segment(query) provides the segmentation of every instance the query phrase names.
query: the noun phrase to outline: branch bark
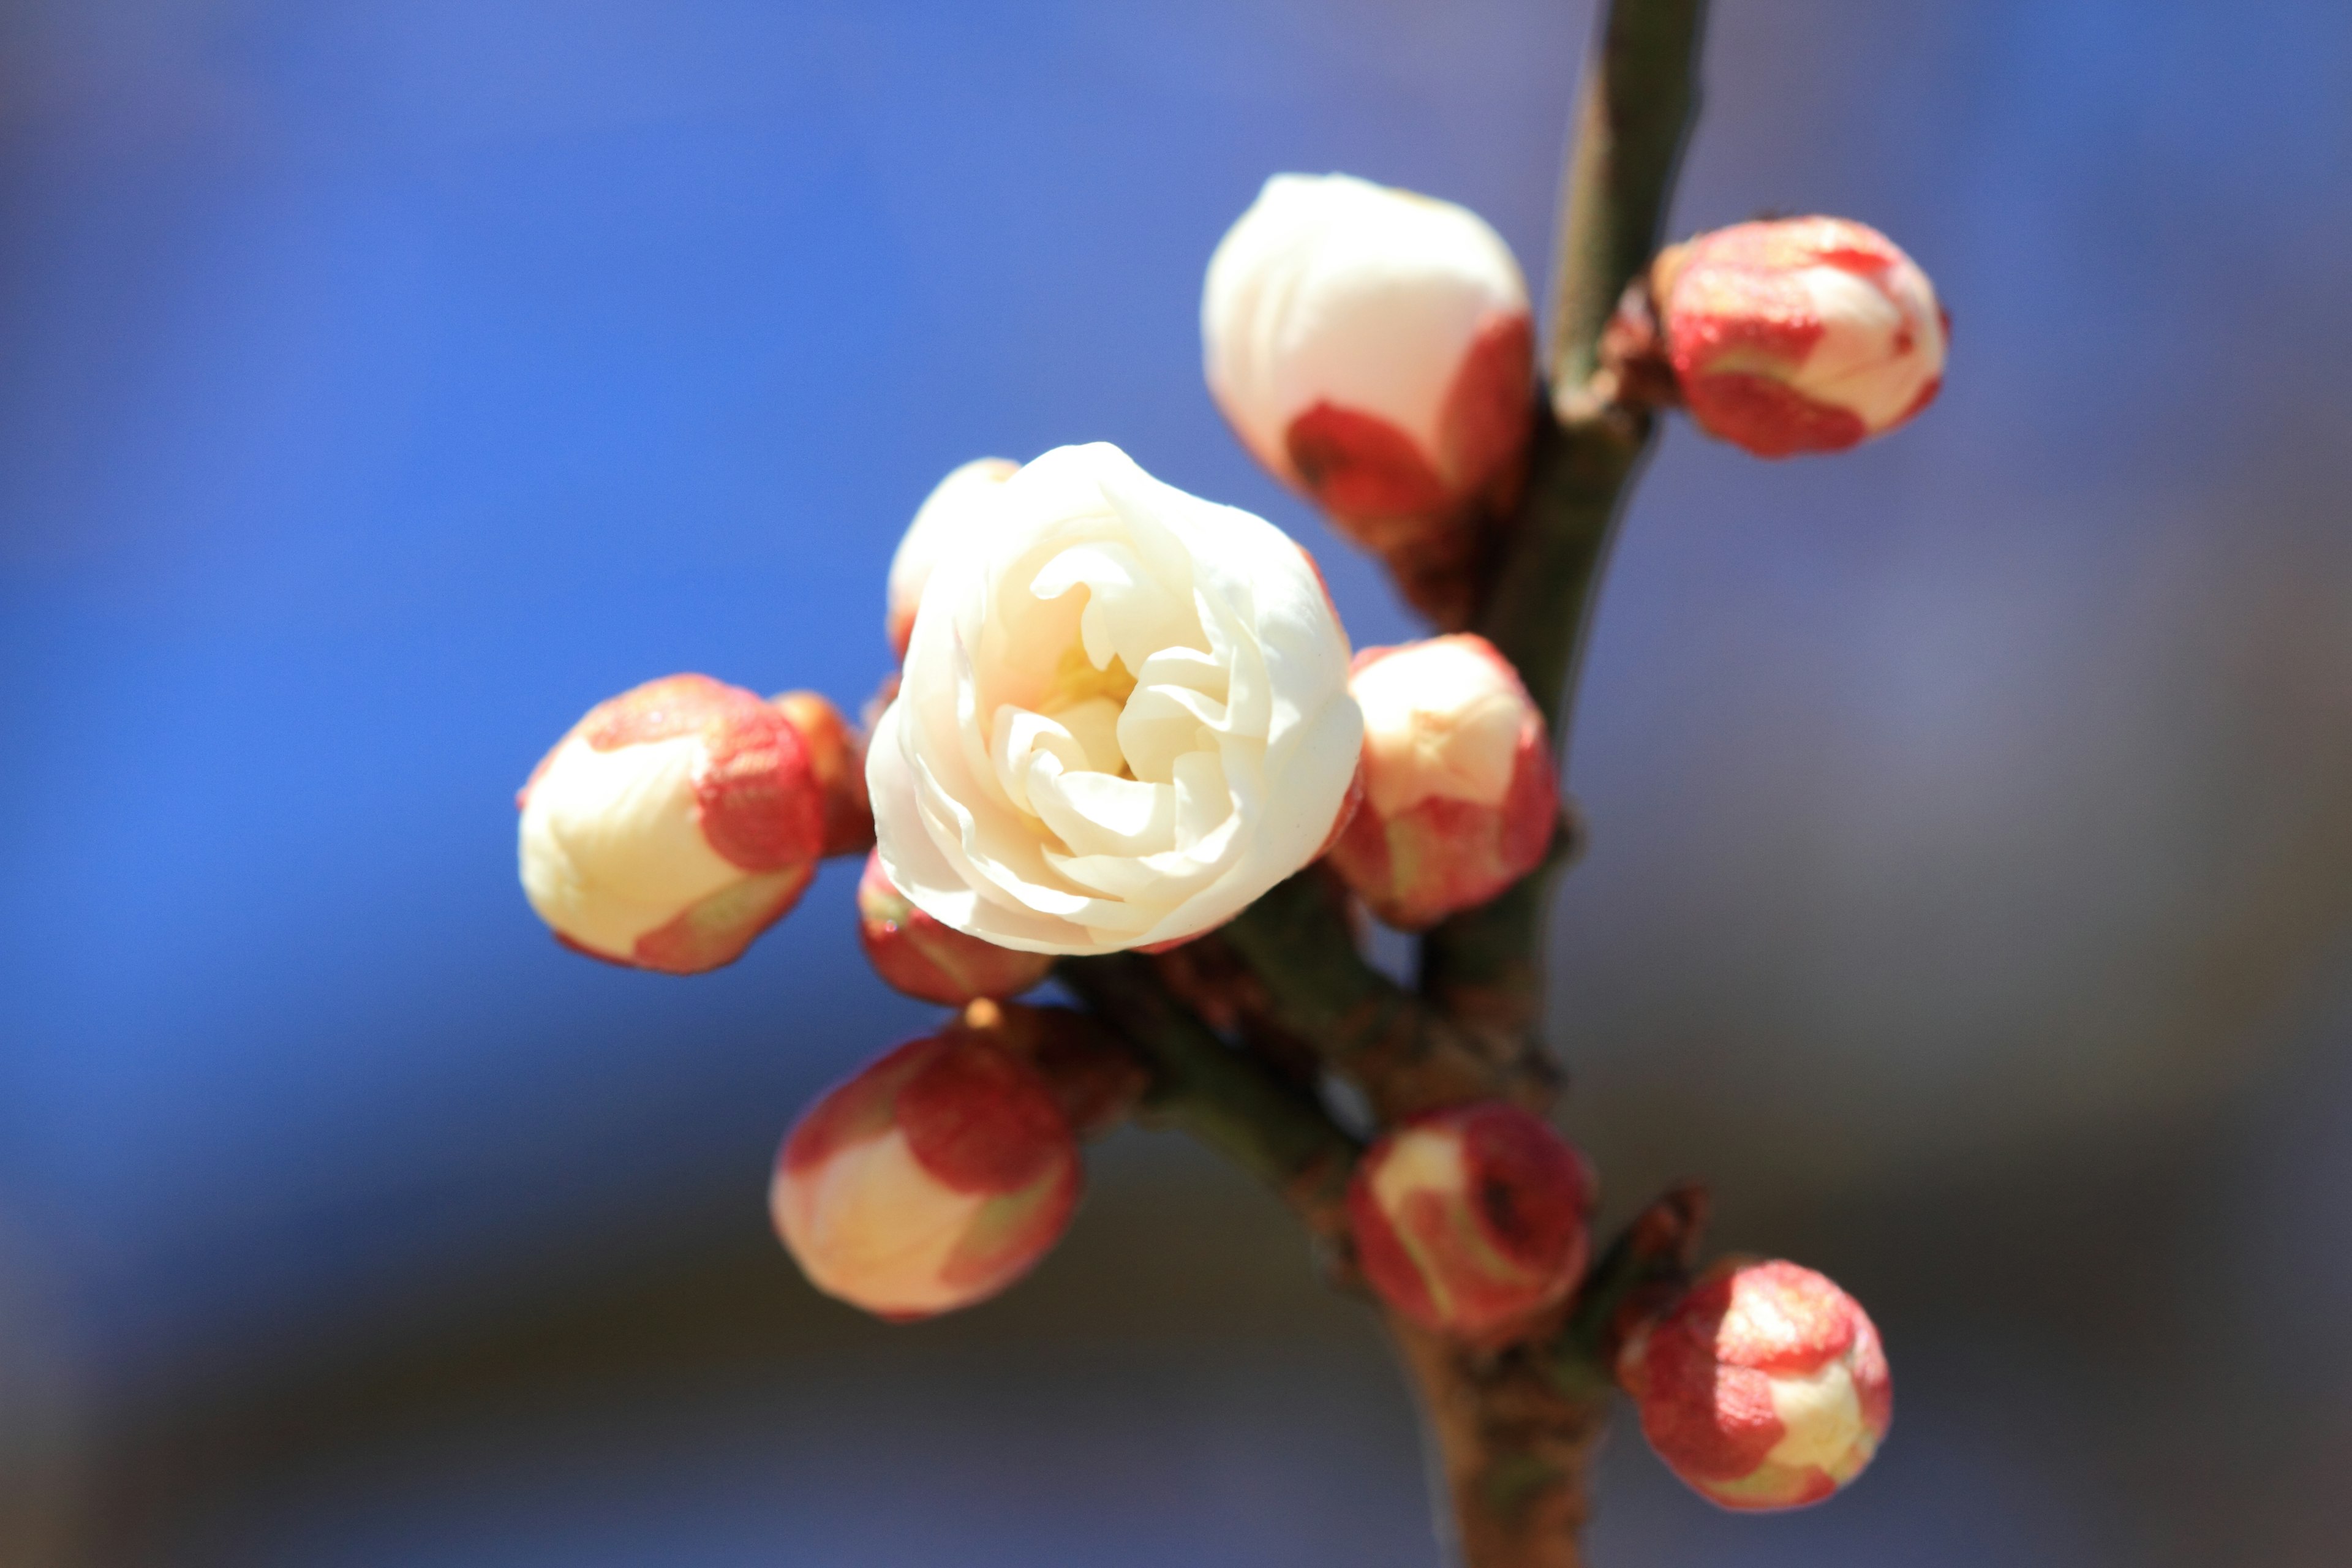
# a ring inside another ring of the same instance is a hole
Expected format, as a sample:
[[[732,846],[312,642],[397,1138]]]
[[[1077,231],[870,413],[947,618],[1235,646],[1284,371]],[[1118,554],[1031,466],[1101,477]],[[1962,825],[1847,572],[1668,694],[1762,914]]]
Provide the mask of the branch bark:
[[[1655,252],[1699,94],[1696,79],[1706,0],[1611,0],[1585,75],[1563,195],[1547,366],[1550,389],[1538,420],[1528,483],[1475,626],[1517,667],[1563,752],[1571,727],[1574,687],[1598,600],[1599,584],[1619,519],[1654,438],[1647,411],[1608,404],[1591,391],[1601,334],[1617,300]],[[1441,923],[1422,943],[1422,991],[1456,1017],[1486,1031],[1535,1042],[1540,1031],[1542,931],[1556,873],[1572,858],[1566,847],[1498,900]]]
[[[1559,745],[1569,734],[1575,683],[1613,531],[1654,437],[1647,411],[1612,405],[1592,388],[1601,333],[1619,299],[1655,252],[1698,94],[1696,77],[1706,0],[1610,0],[1584,79],[1563,195],[1546,367],[1549,393],[1538,416],[1528,483],[1475,625],[1517,667]],[[1615,1340],[1626,1310],[1678,1279],[1704,1215],[1704,1197],[1680,1192],[1643,1215],[1593,1272],[1568,1321],[1545,1342],[1521,1344],[1493,1359],[1392,1322],[1401,1353],[1419,1389],[1447,1479],[1459,1552],[1467,1568],[1580,1568],[1589,1461],[1607,1419]],[[1502,899],[1440,924],[1422,942],[1422,992],[1444,1011],[1511,1050],[1540,1060],[1542,934],[1554,878],[1571,855],[1568,843]]]
[[[1226,1045],[1172,995],[1144,958],[1132,952],[1060,961],[1055,976],[1137,1050],[1153,1075],[1141,1111],[1182,1127],[1276,1187],[1318,1237],[1337,1237],[1343,1233],[1345,1188],[1360,1146],[1318,1104],[1254,1059]]]

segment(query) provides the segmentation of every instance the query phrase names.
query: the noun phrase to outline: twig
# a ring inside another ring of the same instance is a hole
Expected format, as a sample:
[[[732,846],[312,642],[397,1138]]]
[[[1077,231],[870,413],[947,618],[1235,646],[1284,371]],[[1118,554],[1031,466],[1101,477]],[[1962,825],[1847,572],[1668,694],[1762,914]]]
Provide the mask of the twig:
[[[1315,1100],[1284,1082],[1258,1062],[1225,1045],[1174,998],[1142,956],[1125,953],[1061,961],[1055,976],[1137,1050],[1152,1070],[1153,1083],[1142,1110],[1182,1127],[1275,1186],[1320,1236],[1337,1236],[1342,1231],[1345,1186],[1360,1148]]]
[[[1654,429],[1647,412],[1603,404],[1588,392],[1601,334],[1618,299],[1656,248],[1683,145],[1699,103],[1696,75],[1706,0],[1615,0],[1609,7],[1583,86],[1562,208],[1549,355],[1550,417],[1539,417],[1528,485],[1476,626],[1514,664],[1563,747],[1570,727],[1575,679],[1597,605],[1599,582],[1617,522],[1651,443]],[[1540,1015],[1541,931],[1553,877],[1567,857],[1557,855],[1498,900],[1440,924],[1423,942],[1421,980],[1425,995],[1485,1028],[1533,1036]]]
[[[1367,963],[1346,920],[1312,868],[1271,890],[1220,933],[1253,969],[1281,1027],[1315,1043],[1327,1064],[1360,1084],[1384,1125],[1423,1109],[1502,1095],[1538,1110],[1549,1108],[1558,1085],[1547,1060],[1514,1050],[1498,1050]]]

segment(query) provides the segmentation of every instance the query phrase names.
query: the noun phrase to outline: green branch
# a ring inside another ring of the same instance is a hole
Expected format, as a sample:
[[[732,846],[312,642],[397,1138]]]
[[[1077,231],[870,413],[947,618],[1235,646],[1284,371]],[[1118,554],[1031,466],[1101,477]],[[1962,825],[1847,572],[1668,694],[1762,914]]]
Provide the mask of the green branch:
[[[1646,412],[1603,404],[1589,393],[1601,334],[1626,286],[1645,268],[1659,242],[1682,150],[1698,105],[1696,76],[1706,0],[1619,0],[1610,6],[1584,85],[1563,201],[1548,363],[1551,392],[1538,425],[1528,482],[1475,626],[1517,668],[1564,754],[1578,675],[1611,542],[1654,434]],[[1499,900],[1444,921],[1423,939],[1421,978],[1423,993],[1456,1016],[1487,1032],[1533,1042],[1541,1019],[1541,934],[1555,874],[1569,859],[1565,847]]]
[[[1144,957],[1122,953],[1060,961],[1055,976],[1137,1050],[1152,1071],[1153,1083],[1142,1110],[1183,1128],[1277,1188],[1320,1234],[1339,1233],[1346,1184],[1360,1147],[1314,1100],[1281,1080],[1258,1061],[1227,1046],[1169,992]]]

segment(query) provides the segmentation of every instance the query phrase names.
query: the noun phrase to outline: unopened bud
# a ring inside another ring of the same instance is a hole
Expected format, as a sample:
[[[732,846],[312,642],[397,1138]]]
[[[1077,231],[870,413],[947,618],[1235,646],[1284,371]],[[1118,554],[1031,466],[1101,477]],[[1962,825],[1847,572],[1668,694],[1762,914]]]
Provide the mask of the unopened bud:
[[[823,1097],[795,1125],[780,1152],[771,1189],[771,1213],[779,1235],[813,1284],[824,1292],[887,1319],[906,1321],[971,1305],[1006,1288],[1048,1252],[1067,1226],[1080,1190],[1080,1164],[1071,1128],[1036,1069],[981,1032],[955,1027],[898,1047]]]
[[[942,552],[982,521],[998,488],[1021,467],[1010,459],[989,458],[968,462],[952,470],[927,497],[898,546],[888,568],[886,632],[893,650],[903,659],[924,589]]]
[[[1706,1270],[1677,1306],[1629,1340],[1619,1358],[1619,1379],[1637,1403],[1645,1436],[1671,1470],[1702,1495],[1727,1509],[1753,1510],[1789,1509],[1827,1499],[1862,1471],[1884,1437],[1892,1414],[1889,1372],[1875,1330],[1860,1306],[1825,1277],[1789,1262],[1732,1258]]]
[[[541,762],[519,795],[520,879],[530,904],[563,943],[609,962],[677,973],[701,972],[730,962],[798,899],[813,874],[823,839],[823,799],[799,732],[782,712],[752,692],[688,673],[650,682],[592,709]]]
[[[1360,1266],[1370,1285],[1393,1310],[1427,1327],[1474,1341],[1499,1339],[1569,1297],[1587,1261],[1591,1180],[1581,1157],[1542,1120],[1505,1101],[1487,1101],[1426,1113],[1398,1126],[1371,1147],[1352,1176],[1347,1205]]]
[[[944,1005],[960,1006],[982,998],[1007,999],[1043,983],[1054,963],[1053,955],[1008,950],[950,928],[913,905],[889,880],[877,852],[869,856],[857,891],[861,942],[873,969],[892,987],[910,996]]]
[[[804,743],[814,777],[823,796],[823,854],[827,858],[869,850],[876,836],[865,780],[865,739],[831,701],[813,690],[793,690],[775,697],[772,704],[790,721]]]
[[[1941,386],[1949,323],[1927,277],[1906,254],[1877,231],[1850,220],[1816,216],[1745,223],[1708,233],[1663,252],[1652,268],[1651,288],[1666,349],[1689,414],[1706,432],[1764,458],[1843,449],[1902,425],[1927,406]]]
[[[1541,862],[1559,824],[1557,781],[1545,724],[1513,668],[1484,637],[1462,633],[1395,647],[1365,648],[1356,656],[1349,685],[1364,715],[1363,804],[1328,852],[1329,862],[1382,922],[1404,931],[1424,930],[1447,915],[1487,902]]]
[[[1482,218],[1457,205],[1344,175],[1276,174],[1218,246],[1208,268],[1202,309],[1205,369],[1212,395],[1244,442],[1270,470],[1311,496],[1344,531],[1387,560],[1410,596],[1425,610],[1468,582],[1481,510],[1506,510],[1517,497],[1531,426],[1532,328],[1525,280],[1507,246]]]

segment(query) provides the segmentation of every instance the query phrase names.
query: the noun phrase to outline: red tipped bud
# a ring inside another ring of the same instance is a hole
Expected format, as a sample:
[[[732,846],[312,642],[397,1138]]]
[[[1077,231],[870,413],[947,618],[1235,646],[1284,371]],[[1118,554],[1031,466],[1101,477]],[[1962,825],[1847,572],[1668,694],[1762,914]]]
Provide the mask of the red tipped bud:
[[[1040,984],[1053,967],[1053,955],[1008,950],[950,928],[913,905],[889,880],[877,852],[869,856],[857,892],[861,942],[875,971],[896,990],[922,1000],[957,1007],[982,998],[1007,999]]]
[[[1515,670],[1485,638],[1465,633],[1400,647],[1366,648],[1355,659],[1349,685],[1364,715],[1363,804],[1329,850],[1328,861],[1382,922],[1404,931],[1423,930],[1450,914],[1487,902],[1542,861],[1558,826],[1557,780],[1546,727]]]
[[[999,488],[1021,467],[1010,459],[989,458],[968,462],[954,469],[933,489],[918,510],[896,551],[888,569],[886,631],[893,650],[903,659],[924,589],[941,553],[982,521]]]
[[[1652,291],[1667,353],[1690,416],[1707,433],[1764,458],[1843,449],[1906,422],[1931,402],[1940,386],[1949,323],[1926,275],[1893,243],[1867,226],[1838,218],[1804,217],[1747,223],[1711,232],[1662,252],[1651,272]]]
[[[1380,1140],[1360,1161],[1349,1191],[1348,1210],[1360,1268],[1370,1285],[1392,1309],[1424,1326],[1478,1342],[1502,1338],[1569,1297],[1586,1267],[1591,1179],[1580,1156],[1543,1121],[1507,1102],[1488,1101],[1431,1112],[1407,1121]]]
[[[1748,1510],[1790,1509],[1827,1499],[1862,1471],[1884,1437],[1892,1414],[1889,1372],[1875,1330],[1860,1306],[1827,1278],[1789,1262],[1732,1258],[1706,1269],[1678,1306],[1630,1338],[1619,1359],[1619,1378],[1637,1403],[1645,1436],[1672,1470],[1702,1495],[1726,1508]]]
[[[698,973],[730,963],[797,900],[813,874],[822,844],[824,799],[800,732],[778,710],[751,692],[689,673],[651,682],[593,708],[541,763],[519,795],[520,879],[532,907],[567,945],[609,962],[677,973]]]
[[[777,696],[772,702],[802,736],[823,801],[823,854],[827,858],[869,850],[876,834],[865,782],[865,738],[827,699],[811,690],[793,690]]]
[[[1276,175],[1217,247],[1206,277],[1202,311],[1206,374],[1213,395],[1244,443],[1275,473],[1307,493],[1356,541],[1385,557],[1415,603],[1432,613],[1456,611],[1468,584],[1481,510],[1506,509],[1517,495],[1532,422],[1532,321],[1523,277],[1506,243],[1476,215],[1451,204],[1343,175]]]
[[[780,1152],[771,1189],[771,1213],[779,1235],[813,1284],[826,1293],[892,1321],[909,1321],[971,1305],[1000,1291],[1032,1268],[1060,1237],[1075,1207],[1080,1185],[1080,1164],[1071,1127],[1037,1069],[981,1031],[952,1028],[897,1048],[822,1098],[795,1125]]]

